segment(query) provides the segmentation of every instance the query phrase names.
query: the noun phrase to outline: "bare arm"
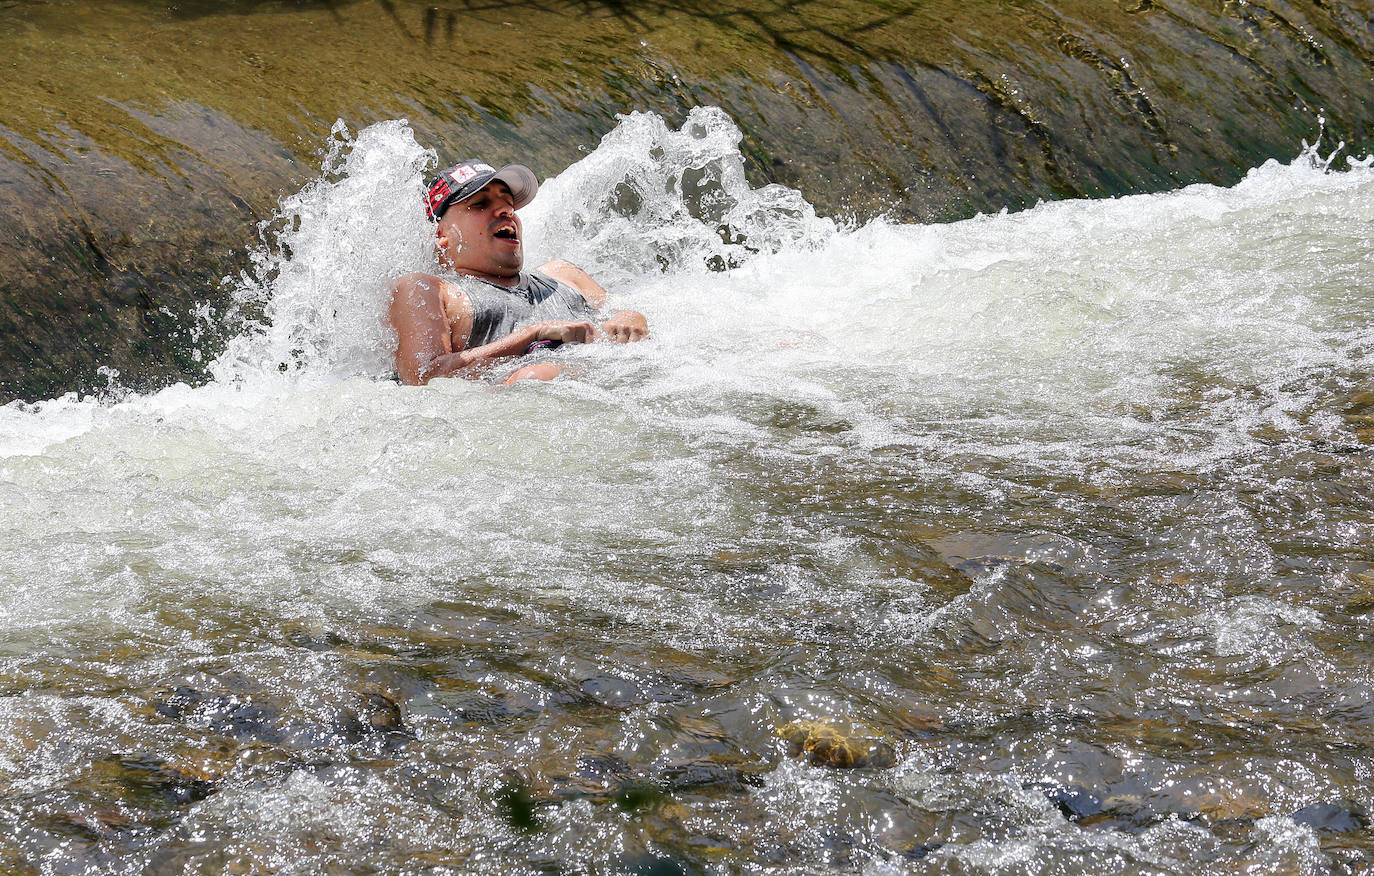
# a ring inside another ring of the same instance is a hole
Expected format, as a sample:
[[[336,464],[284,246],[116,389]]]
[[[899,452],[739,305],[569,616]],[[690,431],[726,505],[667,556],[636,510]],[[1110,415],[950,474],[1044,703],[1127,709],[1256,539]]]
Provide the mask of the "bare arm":
[[[391,283],[389,317],[397,333],[396,368],[401,381],[408,385],[422,385],[435,375],[436,361],[452,351],[452,336],[456,331],[464,345],[472,324],[471,306],[465,294],[461,295],[457,326],[452,325],[442,303],[445,281],[431,274],[413,273],[398,278]]]
[[[499,359],[522,355],[536,340],[554,340],[584,344],[594,338],[595,330],[590,323],[549,321],[532,324],[502,338],[472,349],[462,349],[471,333],[473,318],[471,305],[464,293],[456,289],[457,312],[445,315],[442,300],[446,280],[429,274],[417,273],[398,278],[391,285],[390,319],[397,332],[396,368],[401,381],[408,385],[423,385],[433,378],[478,374]]]
[[[604,308],[609,294],[599,283],[579,267],[560,258],[541,265],[539,271],[576,289],[592,307],[599,309]],[[641,312],[630,310],[621,310],[611,315],[600,327],[600,334],[610,340],[622,343],[641,340],[649,336],[647,321]]]
[[[477,376],[498,360],[525,355],[532,343],[541,340],[551,340],[566,343],[589,343],[595,338],[596,328],[589,322],[545,321],[528,325],[510,334],[481,346],[439,356],[433,362],[433,367],[425,380],[458,374],[464,376]]]

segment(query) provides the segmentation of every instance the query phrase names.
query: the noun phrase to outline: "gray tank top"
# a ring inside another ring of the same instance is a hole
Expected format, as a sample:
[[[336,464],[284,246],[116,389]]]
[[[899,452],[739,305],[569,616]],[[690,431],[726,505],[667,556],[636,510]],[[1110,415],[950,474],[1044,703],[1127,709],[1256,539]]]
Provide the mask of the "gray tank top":
[[[577,290],[542,273],[532,271],[521,273],[517,284],[509,289],[471,276],[459,275],[457,285],[467,294],[473,309],[473,326],[467,344],[469,350],[510,334],[523,325],[544,320],[589,321],[595,316],[596,311]]]

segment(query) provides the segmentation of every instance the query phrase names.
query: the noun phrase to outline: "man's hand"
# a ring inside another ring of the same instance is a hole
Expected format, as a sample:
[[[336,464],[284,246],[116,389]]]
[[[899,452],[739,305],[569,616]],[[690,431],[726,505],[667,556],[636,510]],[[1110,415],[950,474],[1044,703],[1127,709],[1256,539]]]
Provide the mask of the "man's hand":
[[[528,329],[534,333],[530,343],[542,340],[548,340],[566,343],[589,343],[596,338],[596,329],[590,322],[551,321],[544,321],[529,325]]]
[[[613,315],[601,325],[600,331],[607,339],[620,343],[625,343],[643,340],[648,337],[649,332],[646,318],[640,312],[629,310],[622,310]]]

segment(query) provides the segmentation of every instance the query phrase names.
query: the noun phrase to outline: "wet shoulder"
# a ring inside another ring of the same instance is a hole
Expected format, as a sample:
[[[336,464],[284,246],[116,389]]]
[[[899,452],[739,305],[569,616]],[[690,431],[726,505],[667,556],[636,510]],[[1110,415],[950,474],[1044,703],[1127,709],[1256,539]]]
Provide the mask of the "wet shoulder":
[[[446,288],[452,285],[443,278],[426,272],[412,272],[400,276],[390,281],[388,288],[392,296],[398,303],[403,302],[414,304],[436,301]]]
[[[423,272],[413,272],[395,278],[390,285],[394,306],[437,309],[450,324],[470,312],[471,306],[465,291],[451,280],[434,274]]]

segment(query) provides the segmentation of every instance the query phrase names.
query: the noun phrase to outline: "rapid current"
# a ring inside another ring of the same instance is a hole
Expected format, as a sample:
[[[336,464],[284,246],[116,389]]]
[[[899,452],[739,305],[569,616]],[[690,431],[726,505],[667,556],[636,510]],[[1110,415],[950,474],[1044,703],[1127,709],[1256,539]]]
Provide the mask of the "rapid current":
[[[823,219],[795,190],[746,182],[735,123],[721,110],[695,109],[677,131],[654,114],[632,114],[524,210],[529,264],[559,255],[583,266],[652,324],[649,342],[557,350],[576,377],[506,389],[454,378],[411,389],[391,380],[383,288],[390,277],[432,264],[420,194],[436,160],[402,120],[334,131],[322,176],[284,200],[225,310],[201,313],[202,326],[237,332],[204,384],[135,395],[111,371],[106,392],[0,408],[0,871],[54,873],[1280,873],[1369,872],[1374,801],[1374,463],[1374,169],[1327,142],[1255,169],[1234,187],[1052,203],[943,225]]]

